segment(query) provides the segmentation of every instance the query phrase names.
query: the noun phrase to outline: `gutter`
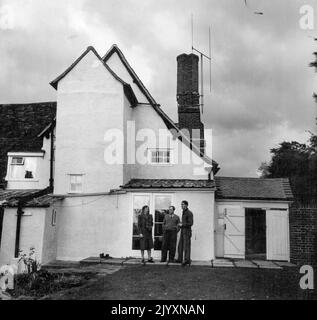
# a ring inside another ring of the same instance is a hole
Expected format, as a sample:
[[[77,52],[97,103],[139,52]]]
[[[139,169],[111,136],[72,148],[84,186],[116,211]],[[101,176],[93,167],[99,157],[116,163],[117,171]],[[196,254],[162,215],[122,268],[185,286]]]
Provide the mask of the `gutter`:
[[[51,196],[55,198],[67,198],[86,197],[93,196],[112,195],[125,194],[128,192],[124,190],[111,190],[108,192],[104,192],[88,193],[84,193],[66,194],[52,194]]]

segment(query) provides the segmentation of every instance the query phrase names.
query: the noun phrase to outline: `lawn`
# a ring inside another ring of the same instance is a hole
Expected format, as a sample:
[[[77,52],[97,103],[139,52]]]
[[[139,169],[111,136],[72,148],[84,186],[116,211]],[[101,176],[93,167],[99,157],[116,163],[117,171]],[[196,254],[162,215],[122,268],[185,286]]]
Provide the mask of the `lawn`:
[[[189,267],[171,266],[167,267],[163,266],[146,266],[136,265],[123,267],[118,271],[109,275],[96,275],[83,287],[74,288],[51,295],[49,299],[126,299],[130,300],[149,299],[157,299],[161,300],[176,299],[184,299],[196,300],[205,299],[209,300],[216,299],[317,299],[316,292],[300,290],[299,285],[300,275],[297,268],[288,268],[281,270],[234,268],[221,268],[199,267],[193,266]]]

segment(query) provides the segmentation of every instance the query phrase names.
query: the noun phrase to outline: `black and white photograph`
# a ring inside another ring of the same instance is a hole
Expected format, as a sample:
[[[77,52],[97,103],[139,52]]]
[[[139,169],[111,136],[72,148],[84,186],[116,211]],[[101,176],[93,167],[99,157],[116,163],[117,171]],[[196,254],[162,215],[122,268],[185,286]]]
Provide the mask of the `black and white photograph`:
[[[0,307],[18,300],[37,300],[103,300],[103,318],[179,317],[204,319],[211,315],[210,300],[316,300],[317,233],[317,0],[0,0]]]

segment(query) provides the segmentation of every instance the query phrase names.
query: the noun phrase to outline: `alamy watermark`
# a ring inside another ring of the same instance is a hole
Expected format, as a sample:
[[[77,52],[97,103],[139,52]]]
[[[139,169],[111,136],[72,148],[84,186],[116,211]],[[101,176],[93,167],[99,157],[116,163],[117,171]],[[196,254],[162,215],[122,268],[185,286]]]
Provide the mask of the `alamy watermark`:
[[[104,160],[108,165],[123,164],[134,165],[132,164],[145,165],[153,164],[162,165],[191,165],[194,175],[204,175],[211,170],[212,148],[212,129],[206,129],[202,131],[199,129],[194,129],[190,131],[186,129],[179,130],[175,129],[159,129],[143,128],[137,130],[135,121],[127,121],[126,127],[122,129],[112,128],[106,131],[104,135],[105,148],[104,151]]]
[[[302,267],[301,265],[300,271],[299,269],[300,274],[304,274],[300,279],[300,280],[299,284],[301,289],[305,290],[310,289],[308,290],[313,290],[314,288],[314,271],[312,266],[308,265],[303,265]]]
[[[314,9],[311,5],[307,5],[307,4],[300,7],[299,12],[301,16],[299,20],[299,25],[301,29],[306,30],[314,30],[315,25],[314,20]]]

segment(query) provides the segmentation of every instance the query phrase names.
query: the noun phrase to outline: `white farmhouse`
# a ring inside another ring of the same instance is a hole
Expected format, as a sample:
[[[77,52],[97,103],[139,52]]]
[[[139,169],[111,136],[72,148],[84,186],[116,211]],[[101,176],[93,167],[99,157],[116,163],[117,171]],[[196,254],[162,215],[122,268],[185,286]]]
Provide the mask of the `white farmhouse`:
[[[114,257],[139,257],[139,237],[136,230],[137,217],[143,205],[148,205],[154,218],[154,258],[159,259],[162,240],[162,220],[169,205],[175,205],[177,214],[181,215],[180,202],[186,199],[194,216],[192,240],[192,260],[209,260],[221,257],[243,259],[253,256],[264,259],[289,261],[289,204],[292,199],[292,193],[287,179],[232,178],[216,176],[219,170],[218,164],[211,157],[211,137],[201,121],[198,84],[198,56],[183,54],[177,57],[177,93],[178,123],[174,123],[163,111],[135,73],[118,47],[114,44],[104,57],[100,56],[93,47],[89,47],[68,69],[50,84],[57,90],[56,117],[32,138],[41,140],[43,145],[35,150],[24,146],[19,150],[6,150],[5,155],[7,163],[3,188],[0,192],[0,265],[12,262],[18,255],[20,250],[27,251],[31,247],[35,247],[39,259],[44,263],[55,260],[72,260],[77,261],[90,257],[98,257],[102,253]],[[6,105],[1,105],[0,110],[5,113]]]

